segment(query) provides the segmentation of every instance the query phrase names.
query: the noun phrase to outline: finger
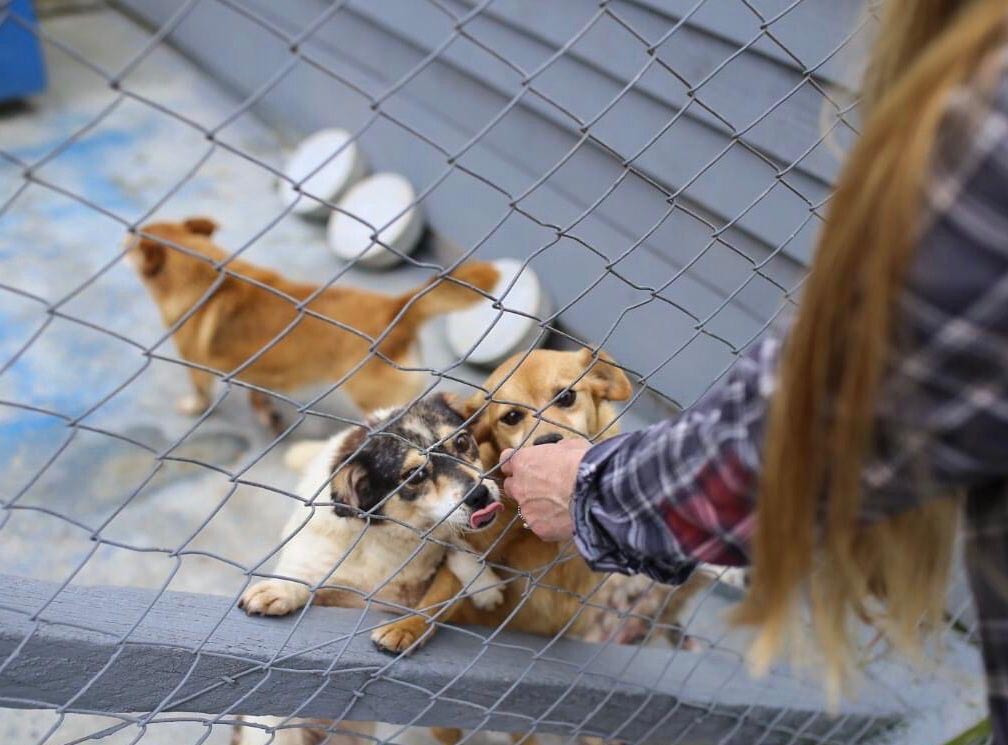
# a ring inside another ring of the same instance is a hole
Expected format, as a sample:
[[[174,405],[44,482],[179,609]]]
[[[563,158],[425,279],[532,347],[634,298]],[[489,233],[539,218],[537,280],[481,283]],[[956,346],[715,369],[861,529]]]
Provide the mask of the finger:
[[[511,476],[513,472],[511,460],[515,451],[512,449],[505,449],[501,454],[499,459],[500,467],[500,472],[506,476]]]
[[[514,501],[519,502],[516,492],[516,482],[514,478],[506,478],[503,482],[502,487],[506,495],[513,499]]]
[[[546,542],[556,542],[557,540],[554,534],[555,532],[547,524],[543,524],[536,527],[532,527],[533,532],[542,540]]]

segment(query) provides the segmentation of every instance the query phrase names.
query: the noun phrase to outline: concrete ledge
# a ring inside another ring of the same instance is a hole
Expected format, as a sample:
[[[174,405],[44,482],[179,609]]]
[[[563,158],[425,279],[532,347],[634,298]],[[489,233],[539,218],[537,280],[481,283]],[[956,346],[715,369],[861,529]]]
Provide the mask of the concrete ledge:
[[[57,708],[69,712],[107,713],[173,711],[225,714],[291,715],[509,731],[587,732],[629,740],[657,737],[666,742],[683,736],[690,743],[864,742],[897,720],[896,713],[873,703],[853,704],[838,718],[827,717],[816,689],[782,673],[754,683],[747,676],[737,654],[713,650],[697,654],[647,647],[607,646],[505,633],[486,644],[487,629],[443,629],[428,646],[410,658],[398,659],[378,652],[368,639],[369,630],[388,616],[348,609],[311,608],[299,618],[274,619],[250,618],[234,608],[230,598],[128,588],[68,587],[3,575],[0,594],[0,705],[18,708]]]

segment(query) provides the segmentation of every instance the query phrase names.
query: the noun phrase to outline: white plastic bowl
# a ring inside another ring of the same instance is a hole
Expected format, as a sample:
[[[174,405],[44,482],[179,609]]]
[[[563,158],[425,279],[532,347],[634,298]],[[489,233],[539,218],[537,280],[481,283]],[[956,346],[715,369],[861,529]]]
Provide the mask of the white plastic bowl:
[[[536,319],[518,314],[525,313],[541,318],[552,312],[550,301],[535,273],[529,266],[522,269],[522,262],[512,259],[502,259],[492,262],[501,274],[498,283],[490,293],[501,300],[501,305],[508,309],[498,318],[499,311],[493,308],[492,301],[485,299],[473,307],[448,315],[446,331],[448,344],[454,354],[459,357],[468,354],[466,361],[475,365],[490,367],[498,365],[514,353],[529,349],[535,341],[537,346],[545,340],[545,335],[536,342],[541,330]],[[470,353],[469,350],[489,327],[489,332]],[[513,279],[515,283],[506,296],[501,297]]]
[[[367,172],[366,163],[350,133],[340,129],[325,129],[314,133],[300,143],[284,164],[284,174],[294,182],[300,182],[311,174],[301,186],[301,190],[307,194],[300,198],[292,183],[282,180],[279,185],[279,193],[285,205],[294,204],[292,210],[295,214],[322,217],[330,210],[325,205],[306,195],[310,195],[334,204],[351,185],[360,180]]]
[[[395,173],[379,173],[364,179],[349,189],[337,206],[345,212],[335,211],[330,216],[327,232],[328,244],[338,258],[374,268],[390,267],[401,261],[401,257],[384,246],[371,240],[372,232],[379,229],[378,240],[404,255],[414,252],[423,233],[424,221],[413,187],[407,179]]]

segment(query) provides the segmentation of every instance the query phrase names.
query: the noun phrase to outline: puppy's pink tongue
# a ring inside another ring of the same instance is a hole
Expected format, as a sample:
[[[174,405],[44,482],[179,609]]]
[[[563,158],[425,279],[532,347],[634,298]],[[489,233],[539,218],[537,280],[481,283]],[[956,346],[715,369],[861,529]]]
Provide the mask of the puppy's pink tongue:
[[[504,505],[500,502],[492,502],[485,507],[473,512],[470,516],[470,524],[473,529],[478,529],[486,525],[492,520],[495,513],[503,509]]]

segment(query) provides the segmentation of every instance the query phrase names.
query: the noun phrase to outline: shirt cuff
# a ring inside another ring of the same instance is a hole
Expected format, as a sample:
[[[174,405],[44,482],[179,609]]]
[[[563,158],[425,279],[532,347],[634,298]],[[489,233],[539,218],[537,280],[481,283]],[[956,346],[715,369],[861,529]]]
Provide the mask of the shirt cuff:
[[[599,472],[611,455],[629,435],[625,434],[602,441],[586,451],[579,466],[571,506],[575,546],[591,568],[600,571],[611,571],[630,573],[627,564],[618,547],[604,532],[598,529],[590,514],[591,505],[598,493],[596,483]]]
[[[611,458],[624,447],[633,447],[633,442],[641,436],[642,432],[630,432],[601,442],[586,452],[579,466],[571,507],[575,546],[590,567],[596,571],[629,574],[643,574],[664,583],[681,584],[696,568],[696,562],[686,557],[679,557],[671,561],[657,557],[643,556],[631,551],[625,551],[599,522],[592,510],[603,512],[611,507],[605,503],[605,497],[600,481]]]

